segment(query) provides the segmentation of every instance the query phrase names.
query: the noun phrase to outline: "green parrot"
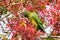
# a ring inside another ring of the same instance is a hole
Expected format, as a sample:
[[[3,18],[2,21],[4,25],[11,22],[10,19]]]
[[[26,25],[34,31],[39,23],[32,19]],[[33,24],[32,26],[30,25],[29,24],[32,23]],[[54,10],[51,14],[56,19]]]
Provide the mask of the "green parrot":
[[[38,16],[36,12],[33,12],[25,11],[23,12],[24,16],[28,18],[28,20],[30,20],[33,25],[34,23],[34,25],[36,29],[37,30],[41,29],[44,33],[45,32],[44,29],[44,28],[41,21]]]

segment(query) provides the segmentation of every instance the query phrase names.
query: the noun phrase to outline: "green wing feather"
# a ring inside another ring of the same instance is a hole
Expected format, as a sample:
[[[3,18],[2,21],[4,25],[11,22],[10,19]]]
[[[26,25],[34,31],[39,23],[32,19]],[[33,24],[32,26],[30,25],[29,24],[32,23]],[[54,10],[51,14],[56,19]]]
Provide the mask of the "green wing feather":
[[[43,25],[36,12],[30,12],[26,11],[23,13],[30,21],[33,20],[34,20],[35,25],[37,30],[40,29],[43,31],[44,31],[44,29]]]

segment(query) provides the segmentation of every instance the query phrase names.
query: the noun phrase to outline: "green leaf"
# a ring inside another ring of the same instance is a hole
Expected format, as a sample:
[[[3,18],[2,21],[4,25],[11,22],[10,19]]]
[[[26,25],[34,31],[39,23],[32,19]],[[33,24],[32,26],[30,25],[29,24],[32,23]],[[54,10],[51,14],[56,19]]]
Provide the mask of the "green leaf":
[[[3,38],[2,40],[9,40],[7,38]]]
[[[55,40],[53,38],[49,37],[45,40]]]
[[[7,8],[1,5],[0,6],[0,15],[4,14],[2,13],[6,14],[7,12]]]

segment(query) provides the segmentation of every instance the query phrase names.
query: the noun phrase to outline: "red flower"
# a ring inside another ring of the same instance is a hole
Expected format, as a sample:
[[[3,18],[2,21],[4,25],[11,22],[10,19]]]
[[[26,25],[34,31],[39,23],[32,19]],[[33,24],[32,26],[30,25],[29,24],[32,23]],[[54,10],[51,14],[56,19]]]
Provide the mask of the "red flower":
[[[60,0],[56,0],[56,3],[60,3]]]
[[[8,10],[12,13],[16,13],[22,10],[23,8],[21,3],[17,3],[17,4],[12,5],[14,4],[9,5]]]
[[[0,1],[0,5],[2,5],[6,7],[7,6],[6,1],[2,1],[1,3]]]
[[[32,5],[27,5],[26,8],[27,11],[32,11],[33,10],[34,12],[33,7]]]
[[[10,1],[11,0],[1,0],[0,3],[0,5],[7,6],[9,5]]]

